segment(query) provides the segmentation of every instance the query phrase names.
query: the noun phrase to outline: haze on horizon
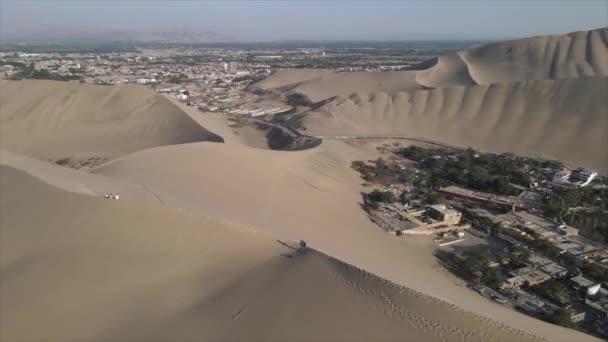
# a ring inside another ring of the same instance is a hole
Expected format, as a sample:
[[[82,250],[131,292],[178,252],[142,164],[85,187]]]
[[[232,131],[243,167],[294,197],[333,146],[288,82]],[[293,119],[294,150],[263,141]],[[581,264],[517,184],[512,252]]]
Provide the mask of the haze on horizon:
[[[326,40],[499,40],[592,29],[608,25],[608,0],[568,1],[402,1],[353,2],[329,1],[238,1],[218,2],[196,1],[47,1],[23,1],[3,0],[0,4],[0,36],[3,42],[14,40],[36,38],[57,38],[70,33],[97,33],[111,30],[136,31],[186,29],[207,32],[209,40],[218,41]]]

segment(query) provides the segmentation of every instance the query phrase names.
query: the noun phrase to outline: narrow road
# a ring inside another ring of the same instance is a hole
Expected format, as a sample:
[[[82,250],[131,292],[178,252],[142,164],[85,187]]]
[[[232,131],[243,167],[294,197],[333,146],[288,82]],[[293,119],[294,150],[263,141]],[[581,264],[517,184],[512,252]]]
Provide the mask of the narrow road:
[[[322,139],[335,140],[367,140],[390,139],[395,139],[412,141],[430,144],[445,148],[457,150],[464,150],[464,148],[457,146],[444,143],[428,139],[422,138],[413,137],[395,136],[313,136],[313,137]]]

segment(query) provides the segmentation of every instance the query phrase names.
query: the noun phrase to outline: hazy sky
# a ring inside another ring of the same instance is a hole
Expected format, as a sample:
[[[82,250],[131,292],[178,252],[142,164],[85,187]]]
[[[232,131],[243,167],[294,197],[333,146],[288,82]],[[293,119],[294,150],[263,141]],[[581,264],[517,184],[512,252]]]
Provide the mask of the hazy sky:
[[[71,28],[86,29],[161,29],[183,27],[211,30],[237,40],[324,39],[372,39],[385,40],[440,39],[502,39],[545,34],[555,34],[608,26],[608,0],[576,1],[498,1],[494,0],[480,1],[267,1],[128,1],[108,0],[104,1],[0,0],[0,28],[6,37],[15,32],[24,31],[31,32]]]

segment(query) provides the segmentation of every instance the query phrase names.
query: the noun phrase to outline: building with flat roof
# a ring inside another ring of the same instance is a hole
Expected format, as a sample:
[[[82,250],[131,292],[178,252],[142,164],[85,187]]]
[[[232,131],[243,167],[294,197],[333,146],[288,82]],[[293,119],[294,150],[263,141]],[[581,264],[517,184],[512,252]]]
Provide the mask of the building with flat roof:
[[[440,193],[449,198],[455,198],[479,204],[495,207],[505,208],[511,210],[520,209],[524,209],[525,207],[524,203],[516,197],[512,196],[504,196],[474,191],[454,186],[450,186],[439,189]]]
[[[460,212],[453,209],[450,209],[445,206],[446,205],[440,204],[430,206],[428,212],[430,216],[438,220],[443,221],[444,224],[449,225],[455,225],[459,224],[462,216]]]
[[[561,237],[552,242],[554,245],[562,250],[562,251],[567,252],[575,256],[584,256],[591,252],[600,250],[601,248],[597,247],[595,243],[579,236],[571,236],[569,237]]]
[[[520,276],[525,282],[527,285],[532,286],[540,284],[551,279],[550,275],[540,270],[536,270],[529,273],[524,274]]]
[[[519,276],[524,274],[529,273],[535,270],[536,269],[535,267],[527,266],[526,267],[522,267],[511,271],[508,273],[513,276]]]
[[[598,175],[595,171],[589,169],[583,168],[577,168],[573,170],[564,169],[559,171],[554,175],[552,179],[553,183],[559,185],[569,187],[582,187],[586,186],[592,182],[594,178]]]
[[[522,279],[512,279],[511,282],[515,284],[520,283],[523,279],[523,283],[527,283],[528,285],[533,286],[544,282],[551,279],[551,275],[548,274],[541,270],[537,269],[533,267],[524,267],[517,269],[508,273],[513,277],[518,277]]]
[[[605,288],[600,288],[598,292],[592,296],[588,296],[585,300],[585,303],[592,313],[599,318],[603,319],[608,320],[608,290],[604,289]]]
[[[596,294],[601,288],[601,284],[591,280],[581,275],[569,279],[576,290],[585,290],[588,296],[592,296]]]
[[[567,276],[569,271],[565,268],[555,263],[551,263],[540,268],[542,271],[548,274],[553,278],[563,278]]]
[[[572,306],[568,306],[567,308],[566,306],[566,310],[569,314],[572,321],[576,323],[584,321],[586,316],[585,311],[580,309],[580,308]]]
[[[528,259],[528,264],[529,264],[534,267],[540,267],[548,265],[554,262],[547,258],[546,258],[535,253],[531,253],[529,258]]]
[[[525,280],[521,277],[519,276],[515,276],[505,279],[505,282],[503,283],[502,288],[518,288],[523,285],[525,284]]]

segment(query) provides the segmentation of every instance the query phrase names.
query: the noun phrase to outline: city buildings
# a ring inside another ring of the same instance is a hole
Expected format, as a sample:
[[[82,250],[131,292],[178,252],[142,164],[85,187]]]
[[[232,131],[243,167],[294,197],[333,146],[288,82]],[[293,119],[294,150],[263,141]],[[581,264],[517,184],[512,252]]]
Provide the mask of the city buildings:
[[[441,204],[436,204],[438,205],[433,205],[428,208],[428,212],[431,217],[443,222],[443,224],[448,225],[455,225],[459,224],[461,219],[462,215],[461,213],[453,209],[448,209],[445,205]]]
[[[586,186],[592,182],[594,178],[598,175],[595,171],[589,169],[583,168],[577,168],[573,170],[565,169],[559,171],[554,175],[552,180],[555,184],[566,187],[582,187]]]
[[[482,205],[502,208],[510,210],[523,209],[525,207],[522,201],[513,196],[504,196],[480,192],[466,189],[455,186],[449,186],[439,189],[439,192],[448,198],[455,198]]]

